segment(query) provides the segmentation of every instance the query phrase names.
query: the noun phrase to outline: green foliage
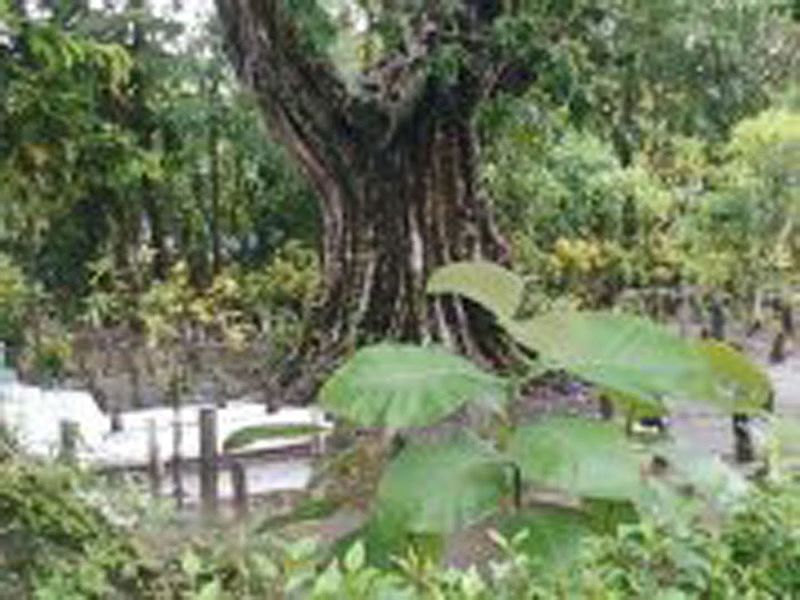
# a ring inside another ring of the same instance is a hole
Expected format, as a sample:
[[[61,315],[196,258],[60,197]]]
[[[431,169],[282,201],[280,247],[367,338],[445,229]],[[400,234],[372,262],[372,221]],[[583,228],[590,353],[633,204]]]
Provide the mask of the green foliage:
[[[495,510],[501,498],[510,492],[511,471],[509,463],[489,445],[466,431],[440,443],[411,445],[403,450],[386,469],[378,488],[375,519],[379,526],[395,526],[403,534],[449,534],[476,523]],[[429,485],[435,485],[436,492],[432,494]]]
[[[590,311],[551,311],[528,318],[515,318],[517,310],[509,308],[520,303],[509,300],[524,289],[523,281],[512,273],[497,266],[487,269],[483,263],[463,262],[446,266],[432,276],[431,292],[458,293],[476,301],[492,312],[513,340],[538,355],[538,361],[545,369],[566,371],[607,391],[610,399],[620,404],[628,412],[656,412],[666,402],[689,401],[719,404],[729,410],[759,411],[765,406],[770,392],[770,386],[763,373],[740,353],[729,347],[710,343],[694,344],[671,333],[665,328],[646,319],[617,313]],[[487,294],[487,283],[501,280],[505,293]]]
[[[795,571],[798,555],[797,490],[791,488],[754,493],[718,535],[701,527],[671,529],[649,523],[623,528],[615,536],[596,540],[589,547],[580,572],[568,586],[576,594],[592,593],[599,598],[655,596],[669,592],[675,597],[698,597],[713,589],[715,597],[740,597],[779,598],[792,595],[798,584]]]
[[[712,596],[722,598],[791,598],[797,588],[797,553],[800,548],[796,519],[797,489],[793,487],[754,493],[737,514],[718,533],[696,523],[688,527],[674,528],[650,520],[621,527],[612,534],[599,536],[580,529],[580,522],[567,517],[554,526],[553,511],[540,513],[549,517],[546,525],[532,525],[528,532],[506,537],[493,535],[499,550],[498,558],[481,569],[456,570],[443,568],[419,555],[410,554],[398,559],[392,569],[375,568],[365,561],[364,547],[359,543],[353,545],[342,560],[334,560],[302,589],[306,597],[319,600],[347,597],[374,599],[394,597],[416,600],[500,600],[570,598],[596,598],[602,600],[643,598],[688,598]],[[572,561],[560,553],[553,562],[543,562],[525,551],[528,545],[547,546],[549,541],[561,542],[567,537],[577,549]]]
[[[502,452],[467,434],[446,442],[408,447],[390,461],[380,483],[370,519],[364,530],[370,560],[386,560],[386,556],[412,546],[427,556],[438,554],[441,537],[501,510],[501,498],[512,490],[515,504],[520,509],[524,486],[554,488],[590,505],[615,500],[643,510],[677,512],[676,508],[683,503],[677,481],[697,492],[697,507],[724,496],[726,501],[738,499],[735,482],[722,465],[695,460],[696,469],[682,469],[683,458],[676,461],[675,488],[646,475],[653,454],[636,452],[619,424],[552,417],[527,427],[515,428],[506,422],[490,430]],[[705,342],[695,345],[644,319],[614,313],[561,311],[517,319],[525,291],[521,278],[499,267],[467,262],[446,266],[432,276],[429,288],[433,293],[457,293],[485,306],[514,340],[539,356],[531,378],[538,376],[541,369],[561,370],[601,387],[611,400],[621,403],[627,415],[663,413],[674,400],[723,404],[730,411],[761,409],[771,389],[761,371],[735,351]],[[381,344],[361,349],[324,384],[320,397],[321,406],[359,425],[393,429],[436,424],[465,404],[501,394],[508,384],[439,349]],[[600,512],[613,524],[627,513],[604,509]],[[439,492],[429,495],[427,485],[434,485]]]
[[[181,340],[195,327],[216,335],[234,347],[241,344],[249,333],[243,318],[245,311],[240,299],[240,286],[236,279],[226,272],[219,274],[207,289],[199,290],[191,284],[189,269],[187,263],[179,262],[170,270],[169,277],[164,281],[153,284],[145,293],[131,299],[122,289],[123,298],[134,303],[130,308],[131,314],[121,316],[141,322],[151,345],[156,346]]]
[[[539,352],[543,361],[551,368],[560,368],[597,385],[647,400],[651,398],[671,398],[681,400],[710,401],[714,399],[713,374],[692,345],[664,328],[645,319],[627,315],[596,312],[577,312],[545,313],[529,320],[512,322],[506,326],[513,338],[532,350]]]
[[[636,500],[641,494],[643,484],[642,477],[644,457],[636,454],[621,429],[613,424],[594,422],[572,418],[554,418],[515,431],[509,443],[508,452],[521,467],[523,478],[534,483],[563,490],[578,497]]]
[[[29,342],[19,361],[22,369],[40,381],[51,383],[60,379],[68,373],[72,355],[72,345],[68,334],[57,328],[55,330],[46,332],[37,339]]]
[[[509,554],[520,553],[532,558],[540,565],[555,570],[570,568],[579,557],[581,546],[587,537],[592,535],[593,529],[590,515],[582,511],[564,507],[543,505],[536,507],[528,508],[502,518],[498,524],[496,530],[490,530],[489,534],[500,548]]]
[[[22,594],[26,597],[63,599],[105,598],[117,588],[121,591],[136,589],[135,549],[121,531],[111,524],[98,508],[88,503],[83,496],[83,483],[78,475],[67,468],[55,466],[41,466],[12,459],[0,462],[0,477],[3,482],[0,492],[0,595],[7,597]]]
[[[467,360],[437,348],[422,348],[384,343],[359,350],[356,354],[327,380],[320,392],[320,402],[324,408],[345,419],[363,426],[399,428],[431,425],[450,415],[466,403],[479,403],[495,405],[504,401],[508,393],[508,383],[477,368]]]
[[[691,216],[685,230],[688,242],[692,245],[689,266],[701,282],[747,290],[789,283],[797,278],[798,250],[797,224],[800,197],[796,183],[797,146],[800,139],[800,117],[796,111],[772,109],[737,124],[729,144],[723,149],[725,161],[716,168],[707,168],[712,184],[709,191],[700,201],[697,212]]]
[[[270,311],[290,310],[301,315],[316,296],[319,290],[319,267],[317,253],[294,239],[280,247],[263,270],[247,273],[243,278],[243,293],[245,302],[254,307],[263,307]]]
[[[745,414],[762,411],[769,403],[772,392],[771,383],[766,373],[758,366],[727,344],[711,341],[700,344],[700,351],[710,364],[717,380],[717,384],[720,389],[719,394],[729,411],[741,414]]]
[[[92,265],[107,259],[111,272],[140,294],[156,280],[164,280],[173,264],[186,263],[193,287],[205,287],[232,261],[249,268],[263,266],[288,236],[305,240],[315,232],[313,199],[275,145],[266,143],[251,99],[231,91],[216,29],[204,27],[201,37],[168,18],[156,17],[147,6],[101,7],[70,3],[63,9],[22,16],[12,10],[0,48],[0,83],[5,91],[0,106],[0,122],[11,124],[0,133],[0,247],[17,261],[31,277],[59,295],[58,316],[73,319],[82,309],[82,301],[92,290]]]
[[[111,525],[108,514],[97,507],[92,481],[65,468],[20,462],[18,458],[0,463],[4,485],[0,491],[0,592],[5,596],[49,599],[130,598],[145,599],[182,598],[227,600],[257,598],[331,600],[341,598],[431,600],[514,600],[525,598],[548,600],[557,597],[610,599],[651,597],[703,597],[709,593],[721,598],[792,598],[800,583],[800,492],[796,483],[751,490],[730,518],[712,530],[696,520],[678,525],[648,518],[599,535],[588,513],[558,508],[527,510],[502,521],[491,537],[496,546],[495,557],[479,571],[447,569],[417,553],[400,554],[390,568],[371,566],[364,543],[352,543],[339,559],[329,560],[311,540],[284,541],[271,535],[253,535],[245,530],[210,532],[208,539],[169,542],[157,556],[144,552],[148,543],[138,522]],[[458,467],[450,477],[461,486],[493,463],[492,452],[463,438],[460,451],[448,455]],[[446,470],[448,461],[442,457],[439,468]],[[410,484],[399,491],[408,495]]]
[[[673,287],[680,283],[723,288],[740,297],[749,297],[758,288],[778,286],[796,281],[796,168],[796,110],[789,104],[768,109],[763,98],[747,109],[721,118],[727,124],[676,131],[663,121],[642,127],[635,138],[626,138],[623,144],[637,150],[620,157],[619,143],[596,128],[579,127],[565,112],[544,103],[538,94],[508,105],[505,119],[487,116],[493,123],[489,147],[483,167],[485,180],[498,206],[498,219],[511,240],[516,269],[535,279],[541,291],[551,297],[565,296],[584,307],[611,306],[625,288]],[[661,88],[672,90],[677,84],[672,80]],[[663,109],[656,101],[651,107],[655,112]],[[610,108],[620,99],[608,98]]]
[[[650,171],[638,163],[623,168],[609,143],[588,132],[576,132],[558,115],[546,115],[517,121],[496,135],[484,167],[486,181],[498,205],[498,218],[513,242],[514,261],[517,268],[535,279],[541,289],[551,295],[568,295],[586,306],[609,305],[624,287],[671,284],[681,272],[680,248],[672,222],[679,209],[678,198]]]
[[[744,508],[735,515],[730,526],[723,531],[719,541],[731,548],[731,557],[734,562],[744,567],[744,579],[749,586],[777,597],[785,594],[785,590],[800,590],[799,570],[800,566],[800,497],[797,492],[796,485],[780,486],[749,497]]]
[[[25,321],[32,304],[33,292],[21,269],[13,263],[7,255],[0,253],[0,340],[12,344],[21,342],[23,338]]]
[[[438,269],[431,276],[426,287],[429,294],[455,294],[464,296],[479,304],[494,314],[508,319],[513,318],[522,303],[524,288],[524,282],[508,270],[490,262],[457,262]]]

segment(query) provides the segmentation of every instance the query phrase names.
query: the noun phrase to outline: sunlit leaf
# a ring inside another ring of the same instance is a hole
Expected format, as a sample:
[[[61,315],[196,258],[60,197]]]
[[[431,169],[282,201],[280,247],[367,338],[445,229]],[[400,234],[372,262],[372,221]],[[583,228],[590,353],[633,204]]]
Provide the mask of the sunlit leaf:
[[[722,402],[727,403],[727,407],[730,412],[743,413],[758,412],[764,409],[770,398],[772,387],[768,377],[761,368],[743,354],[727,344],[710,340],[699,343],[700,351],[707,360],[716,382],[721,391],[720,396]]]
[[[520,465],[524,479],[533,483],[564,490],[576,496],[618,499],[632,499],[638,497],[641,489],[641,459],[634,451],[621,429],[613,424],[568,417],[552,418],[517,430],[510,440],[508,453]]]
[[[338,416],[363,426],[403,428],[431,425],[452,413],[468,402],[487,402],[491,404],[507,398],[509,382],[481,370],[467,360],[442,349],[384,343],[361,349],[329,378],[320,392],[321,405]]]
[[[647,484],[637,505],[640,512],[664,522],[683,524],[698,519],[710,519],[717,521],[737,508],[748,494],[749,485],[745,477],[733,467],[725,463],[718,457],[691,445],[659,444],[653,448],[662,464],[657,471],[651,471],[647,480]]]
[[[555,313],[547,313],[525,321],[515,321],[507,324],[508,331],[520,344],[539,353],[542,360],[553,368],[562,369],[587,381],[621,393],[646,399],[656,398],[705,401],[713,400],[715,391],[708,366],[698,350],[685,340],[654,323],[642,318],[611,313],[566,311]]]
[[[524,287],[524,281],[512,272],[494,263],[483,261],[460,262],[447,265],[435,271],[428,281],[428,292],[432,294],[454,294],[466,297],[482,306],[500,318],[511,318],[517,310],[522,302]]]
[[[497,509],[501,498],[510,492],[510,465],[493,448],[470,433],[461,433],[441,443],[412,445],[408,447],[389,465],[379,485],[376,502],[376,520],[393,523],[407,533],[438,533],[447,534],[478,522]]]

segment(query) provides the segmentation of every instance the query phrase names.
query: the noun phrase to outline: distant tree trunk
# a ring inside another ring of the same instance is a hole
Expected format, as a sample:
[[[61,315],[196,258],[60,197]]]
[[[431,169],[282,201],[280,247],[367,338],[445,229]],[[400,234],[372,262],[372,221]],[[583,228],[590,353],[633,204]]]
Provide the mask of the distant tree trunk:
[[[163,214],[163,209],[159,204],[155,183],[150,175],[145,172],[141,178],[141,207],[143,215],[147,220],[149,231],[149,241],[154,251],[153,262],[153,275],[162,280],[167,277],[169,269],[169,260]],[[132,69],[133,101],[128,117],[135,131],[139,132],[139,144],[143,150],[150,152],[154,149],[157,130],[151,108],[147,105],[151,86],[146,73],[141,66]],[[137,19],[133,24],[133,36],[131,50],[135,57],[140,57],[147,52],[149,44],[144,24]],[[147,5],[146,0],[130,0],[129,8],[133,10],[143,10]]]
[[[153,272],[156,278],[163,280],[168,276],[170,260],[166,242],[166,231],[162,209],[159,205],[156,186],[149,175],[144,174],[141,181],[142,191],[142,204],[149,226],[149,239],[154,252],[153,261]],[[142,141],[144,149],[150,151],[153,147],[152,133],[147,132]]]
[[[216,275],[220,272],[222,265],[221,234],[220,220],[221,216],[220,206],[221,186],[219,143],[220,139],[218,118],[216,114],[211,114],[208,137],[208,147],[210,166],[210,196],[211,201],[210,224],[210,231],[212,251],[212,275]],[[216,106],[216,100],[218,83],[214,81],[211,88],[212,105]]]
[[[323,58],[306,56],[297,46],[298,31],[283,2],[276,0],[217,0],[231,56],[240,78],[253,89],[273,133],[304,169],[320,199],[324,233],[322,242],[323,296],[312,324],[314,334],[308,338],[298,362],[304,372],[321,371],[357,341],[388,337],[410,340],[435,339],[475,356],[494,351],[486,335],[476,335],[485,325],[485,315],[456,299],[427,298],[424,285],[433,268],[453,261],[471,259],[501,260],[506,247],[496,231],[487,199],[480,193],[477,176],[478,154],[473,116],[486,88],[475,70],[463,72],[455,83],[435,83],[409,61],[394,68],[395,80],[404,82],[388,103],[383,95],[354,94],[346,89]],[[469,12],[476,27],[482,24],[483,13]],[[306,400],[315,383],[297,393]]]

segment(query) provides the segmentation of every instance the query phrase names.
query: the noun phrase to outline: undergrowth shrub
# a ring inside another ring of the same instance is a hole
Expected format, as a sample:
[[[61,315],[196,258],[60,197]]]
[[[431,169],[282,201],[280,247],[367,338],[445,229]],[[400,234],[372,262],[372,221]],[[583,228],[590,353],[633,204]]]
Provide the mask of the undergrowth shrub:
[[[729,521],[718,527],[698,523],[662,524],[650,521],[620,526],[614,534],[587,537],[573,561],[567,555],[546,563],[524,552],[525,531],[508,540],[493,534],[499,558],[492,563],[465,570],[448,569],[411,553],[395,559],[392,567],[380,568],[369,565],[363,544],[356,542],[335,559],[325,559],[326,551],[308,539],[284,541],[274,535],[258,534],[243,527],[207,530],[200,536],[164,544],[158,554],[147,548],[134,524],[110,518],[98,503],[96,481],[65,466],[39,464],[15,458],[0,464],[0,598],[31,598],[43,600],[100,599],[294,600],[448,600],[657,599],[787,599],[800,595],[800,486],[790,485],[755,490]]]
[[[99,509],[82,496],[83,477],[71,468],[59,465],[42,465],[22,460],[10,459],[0,463],[0,586],[0,599],[13,597],[61,600],[114,597],[136,597],[136,551],[128,533],[112,525]]]
[[[21,269],[4,254],[0,254],[0,339],[13,345],[23,343],[23,329],[26,317],[30,309],[33,298],[33,292]]]

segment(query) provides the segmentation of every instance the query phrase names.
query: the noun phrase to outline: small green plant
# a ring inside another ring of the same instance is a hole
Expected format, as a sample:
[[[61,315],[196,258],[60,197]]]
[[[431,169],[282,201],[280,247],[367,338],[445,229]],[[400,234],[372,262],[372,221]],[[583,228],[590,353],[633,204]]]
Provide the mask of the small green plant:
[[[597,529],[610,502],[619,515],[630,515],[629,506],[644,514],[656,503],[679,503],[679,492],[664,485],[649,470],[655,456],[671,456],[669,447],[656,450],[636,446],[619,424],[562,417],[522,427],[508,421],[502,408],[517,386],[548,371],[562,371],[602,389],[623,413],[643,416],[663,413],[680,402],[705,402],[733,413],[757,413],[766,405],[771,387],[763,374],[742,355],[727,346],[687,341],[644,319],[620,314],[597,312],[551,312],[528,316],[523,313],[525,283],[511,272],[490,263],[456,263],[434,273],[428,285],[432,294],[460,294],[490,311],[512,341],[529,352],[521,360],[527,364],[528,376],[508,379],[487,373],[471,363],[440,348],[382,343],[361,349],[326,382],[321,391],[321,406],[350,423],[394,431],[437,424],[466,405],[483,406],[499,417],[490,433],[462,431],[441,441],[409,444],[393,458],[380,479],[370,519],[363,532],[369,557],[380,562],[411,547],[438,553],[449,534],[492,518],[512,519],[517,532],[535,523],[541,538],[559,538],[560,544]],[[729,492],[737,479],[721,464],[713,464],[721,477],[699,477],[685,461],[675,461],[671,468],[677,481],[691,482],[702,499],[704,486],[721,485]],[[576,526],[563,528],[563,519],[544,517],[535,491],[544,489],[558,490],[568,501],[566,515]],[[721,489],[706,490],[711,497]]]

